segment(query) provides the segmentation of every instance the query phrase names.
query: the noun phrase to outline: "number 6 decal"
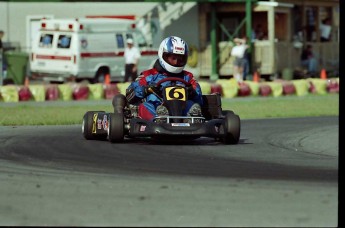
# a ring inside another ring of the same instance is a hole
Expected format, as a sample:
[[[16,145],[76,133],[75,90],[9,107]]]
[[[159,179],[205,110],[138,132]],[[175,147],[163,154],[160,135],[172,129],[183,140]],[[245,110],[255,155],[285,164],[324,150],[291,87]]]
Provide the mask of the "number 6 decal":
[[[167,87],[165,91],[166,92],[166,96],[167,100],[180,100],[185,101],[186,99],[186,95],[185,88],[181,87]]]

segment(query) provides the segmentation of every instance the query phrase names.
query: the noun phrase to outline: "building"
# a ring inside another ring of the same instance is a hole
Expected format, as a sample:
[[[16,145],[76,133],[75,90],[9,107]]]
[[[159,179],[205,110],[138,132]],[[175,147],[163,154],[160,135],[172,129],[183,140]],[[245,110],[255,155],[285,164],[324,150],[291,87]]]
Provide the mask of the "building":
[[[271,1],[243,0],[223,0],[218,2],[210,1],[194,1],[172,2],[159,1],[153,2],[73,2],[67,1],[41,2],[20,2],[0,1],[0,28],[6,32],[5,40],[18,45],[22,51],[29,51],[28,17],[39,16],[52,16],[56,18],[69,18],[96,15],[134,15],[138,21],[138,26],[143,29],[153,47],[157,47],[162,39],[169,35],[175,35],[183,37],[193,49],[192,61],[188,68],[197,76],[213,79],[221,77],[228,77],[232,75],[232,60],[230,52],[233,45],[232,41],[235,36],[243,36],[252,37],[254,30],[260,26],[263,31],[263,37],[252,41],[250,50],[251,56],[251,72],[257,71],[263,75],[275,75],[280,74],[286,69],[294,69],[300,67],[300,56],[303,45],[312,44],[315,52],[318,56],[320,61],[319,69],[323,68],[335,71],[339,69],[339,17],[340,11],[339,0],[293,0]],[[321,42],[321,34],[319,28],[325,18],[331,18],[331,39],[327,42]]]
[[[232,74],[232,60],[229,55],[232,45],[232,39],[237,36],[243,36],[252,37],[253,33],[258,26],[261,26],[263,37],[252,41],[251,45],[252,63],[252,71],[256,70],[265,75],[273,75],[281,73],[286,68],[294,69],[300,67],[300,56],[303,45],[312,44],[314,51],[320,60],[319,69],[324,68],[328,70],[335,70],[339,69],[339,15],[339,0],[288,0],[283,2],[279,1],[242,1],[230,0],[215,3],[199,3],[199,16],[200,44],[199,48],[200,58],[200,76],[211,75],[227,76]],[[325,18],[331,18],[331,38],[329,42],[321,42],[321,34],[319,28],[322,22]],[[213,29],[215,31],[217,44],[216,53],[212,54],[212,33]],[[212,69],[212,56],[217,55],[216,69]]]

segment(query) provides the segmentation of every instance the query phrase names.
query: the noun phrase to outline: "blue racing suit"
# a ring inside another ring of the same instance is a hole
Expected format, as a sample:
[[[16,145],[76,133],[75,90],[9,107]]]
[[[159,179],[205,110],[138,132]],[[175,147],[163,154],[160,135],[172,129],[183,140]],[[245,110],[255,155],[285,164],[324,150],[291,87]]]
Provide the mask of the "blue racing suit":
[[[152,120],[156,115],[156,107],[162,104],[161,100],[155,95],[150,93],[146,93],[147,86],[156,84],[156,83],[165,78],[171,77],[175,77],[180,78],[192,84],[193,90],[193,96],[189,96],[186,107],[182,115],[186,115],[191,106],[195,103],[202,105],[202,92],[199,83],[195,79],[192,73],[187,71],[183,71],[177,74],[173,74],[168,72],[163,68],[161,66],[157,60],[153,68],[142,72],[140,76],[138,76],[137,80],[131,83],[127,90],[126,95],[127,101],[131,104],[136,104],[140,103],[138,107],[138,116],[144,119],[148,120]],[[172,84],[169,80],[160,84],[164,87]],[[183,82],[176,81],[174,83],[183,85]]]

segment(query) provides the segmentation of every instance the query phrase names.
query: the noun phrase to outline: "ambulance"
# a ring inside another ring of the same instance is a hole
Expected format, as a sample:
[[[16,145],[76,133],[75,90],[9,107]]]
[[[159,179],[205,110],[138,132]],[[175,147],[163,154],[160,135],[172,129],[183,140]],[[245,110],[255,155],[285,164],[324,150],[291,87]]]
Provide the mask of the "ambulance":
[[[77,19],[42,19],[40,28],[32,42],[30,57],[30,68],[31,78],[36,79],[41,78],[46,81],[54,82],[62,82],[70,80],[79,81],[86,79],[93,83],[103,82],[108,74],[112,81],[122,82],[124,78],[124,68],[125,64],[124,55],[124,51],[126,47],[126,39],[132,38],[135,46],[139,48],[141,52],[141,57],[139,61],[138,73],[152,67],[157,58],[158,50],[152,48],[147,44],[146,40],[141,31],[136,28],[135,21],[130,19],[114,18],[81,18]]]

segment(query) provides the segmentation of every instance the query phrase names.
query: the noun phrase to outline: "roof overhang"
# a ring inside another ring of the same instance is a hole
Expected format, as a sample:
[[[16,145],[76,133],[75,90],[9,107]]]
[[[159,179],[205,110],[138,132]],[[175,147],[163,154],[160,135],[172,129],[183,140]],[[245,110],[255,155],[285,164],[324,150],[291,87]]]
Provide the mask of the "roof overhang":
[[[255,3],[259,6],[264,6],[279,7],[284,7],[293,8],[294,6],[294,4],[288,3],[278,2],[268,1],[270,2],[266,1],[259,1]]]

